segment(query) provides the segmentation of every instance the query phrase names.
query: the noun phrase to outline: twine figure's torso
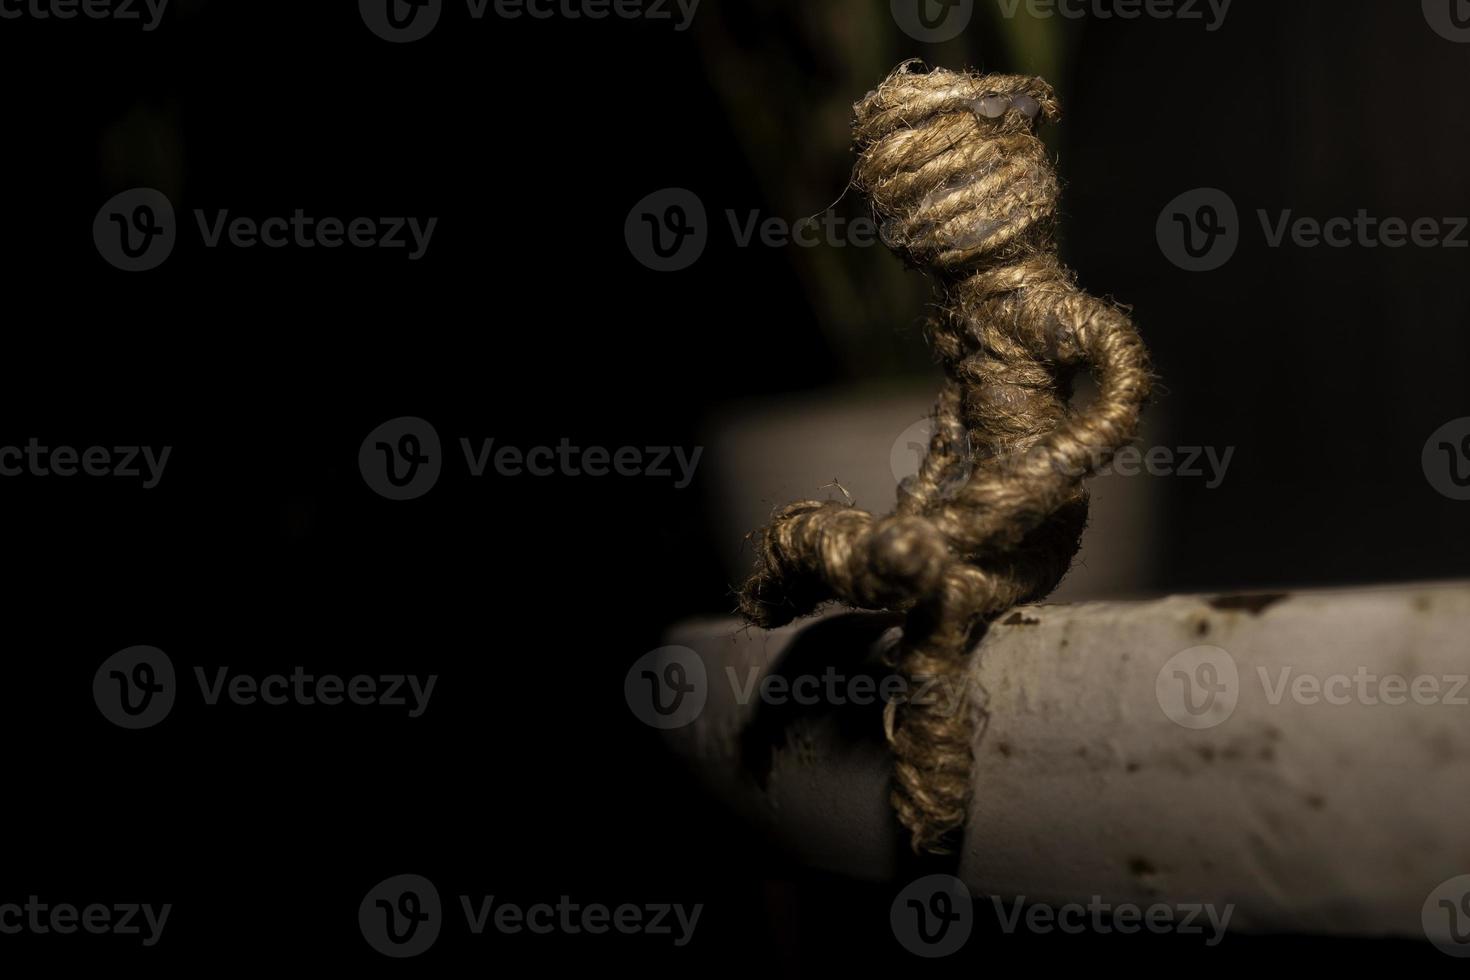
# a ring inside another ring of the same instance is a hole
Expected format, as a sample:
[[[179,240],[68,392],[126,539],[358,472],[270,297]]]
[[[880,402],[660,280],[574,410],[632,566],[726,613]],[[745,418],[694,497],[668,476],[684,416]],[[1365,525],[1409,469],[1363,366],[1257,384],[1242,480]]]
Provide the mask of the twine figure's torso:
[[[908,611],[898,668],[913,680],[963,682],[976,631],[1013,605],[1045,597],[1071,566],[1086,522],[1088,501],[1081,483],[1132,438],[1152,381],[1145,347],[1124,311],[1078,290],[1057,256],[1053,235],[1059,188],[1036,125],[1060,115],[1051,88],[1039,78],[960,73],[906,63],[856,106],[855,137],[860,156],[853,179],[883,218],[884,241],[911,263],[934,273],[944,294],[940,313],[930,325],[930,339],[948,377],[935,411],[935,434],[917,477],[903,486],[895,513],[881,518],[843,503],[807,501],[781,508],[760,536],[756,570],[740,591],[740,610],[756,625],[776,627],[833,600],[862,608]],[[895,754],[894,804],[918,851],[944,852],[969,807],[972,723],[967,711],[947,715],[939,703],[889,704],[885,726]],[[1082,410],[1071,408],[1072,378],[1085,365],[1096,380],[1098,398]]]

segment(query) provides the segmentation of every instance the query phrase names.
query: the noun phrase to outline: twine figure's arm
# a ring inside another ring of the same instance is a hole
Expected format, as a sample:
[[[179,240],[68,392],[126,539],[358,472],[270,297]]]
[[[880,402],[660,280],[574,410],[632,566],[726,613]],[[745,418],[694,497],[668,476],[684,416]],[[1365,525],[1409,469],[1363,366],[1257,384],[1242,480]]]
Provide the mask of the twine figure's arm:
[[[934,274],[943,292],[943,310],[930,326],[930,340],[949,378],[935,408],[936,431],[917,477],[902,488],[895,513],[881,518],[841,502],[806,501],[782,508],[758,537],[757,567],[740,592],[741,612],[756,625],[776,627],[830,602],[909,612],[898,668],[912,679],[962,683],[975,632],[1014,604],[1039,599],[1055,588],[1077,552],[1088,509],[1082,482],[1132,438],[1152,381],[1145,347],[1123,310],[1081,292],[1057,257],[1053,236],[1059,188],[1036,126],[1060,115],[1051,87],[1038,78],[931,71],[907,62],[856,106],[855,137],[860,156],[853,179],[883,218],[884,241],[909,262]],[[972,721],[965,712],[947,716],[937,703],[890,704],[884,721],[895,755],[894,805],[917,850],[944,852],[950,834],[964,823],[970,783]],[[1090,368],[1099,396],[1082,411],[1070,407],[1074,372]]]

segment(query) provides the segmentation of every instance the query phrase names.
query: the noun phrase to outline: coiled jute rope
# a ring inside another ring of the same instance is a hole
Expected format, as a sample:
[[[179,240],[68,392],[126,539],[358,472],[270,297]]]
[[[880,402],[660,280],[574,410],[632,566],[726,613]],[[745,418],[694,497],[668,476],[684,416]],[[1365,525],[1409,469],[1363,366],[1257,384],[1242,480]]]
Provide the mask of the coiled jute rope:
[[[979,631],[1012,606],[1042,599],[1072,565],[1088,515],[1083,481],[1132,438],[1152,381],[1146,349],[1125,312],[1079,290],[1059,260],[1053,235],[1060,187],[1037,128],[1060,117],[1053,89],[1041,78],[952,72],[908,61],[856,105],[854,185],[868,195],[883,224],[884,241],[901,256],[936,277],[942,299],[928,335],[947,376],[935,409],[935,431],[917,477],[903,484],[894,513],[880,517],[838,501],[802,501],[779,509],[757,539],[757,568],[739,592],[740,611],[755,625],[776,628],[833,600],[859,608],[905,610],[907,615],[897,666],[912,692],[941,683],[960,690]],[[941,697],[889,702],[884,724],[895,758],[893,805],[917,852],[948,853],[967,815],[970,793],[974,723],[969,706],[952,712]],[[1085,407],[1072,407],[1073,376],[1089,367],[1098,393]]]

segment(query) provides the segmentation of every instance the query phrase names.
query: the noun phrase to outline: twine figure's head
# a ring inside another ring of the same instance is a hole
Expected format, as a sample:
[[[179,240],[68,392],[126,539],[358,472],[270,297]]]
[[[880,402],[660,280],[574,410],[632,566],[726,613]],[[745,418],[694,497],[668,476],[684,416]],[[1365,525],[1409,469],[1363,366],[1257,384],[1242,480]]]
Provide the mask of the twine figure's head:
[[[855,136],[860,155],[853,179],[884,219],[884,241],[914,264],[956,274],[1050,249],[1059,187],[1044,144],[1037,134],[1042,122],[1058,120],[1061,111],[1051,86],[1041,78],[1010,75],[975,76],[906,62],[856,106]]]

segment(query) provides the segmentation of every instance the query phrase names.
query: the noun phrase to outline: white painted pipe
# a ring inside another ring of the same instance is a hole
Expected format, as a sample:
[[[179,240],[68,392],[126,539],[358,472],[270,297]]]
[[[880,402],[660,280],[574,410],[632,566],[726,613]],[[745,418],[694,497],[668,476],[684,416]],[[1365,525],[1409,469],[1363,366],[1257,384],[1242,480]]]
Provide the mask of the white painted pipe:
[[[982,642],[967,694],[987,719],[976,738],[973,801],[958,874],[974,893],[1056,904],[1100,897],[1111,902],[1234,905],[1233,930],[1311,933],[1423,935],[1426,929],[1470,928],[1470,902],[1440,887],[1470,868],[1470,583],[1236,597],[1179,597],[1143,602],[1028,606],[997,623]],[[888,807],[889,755],[881,733],[881,699],[861,682],[896,636],[894,617],[837,613],[768,633],[727,621],[683,626],[638,668],[655,676],[675,661],[703,675],[700,710],[664,718],[671,744],[718,795],[810,865],[875,880],[902,876],[902,840]]]

